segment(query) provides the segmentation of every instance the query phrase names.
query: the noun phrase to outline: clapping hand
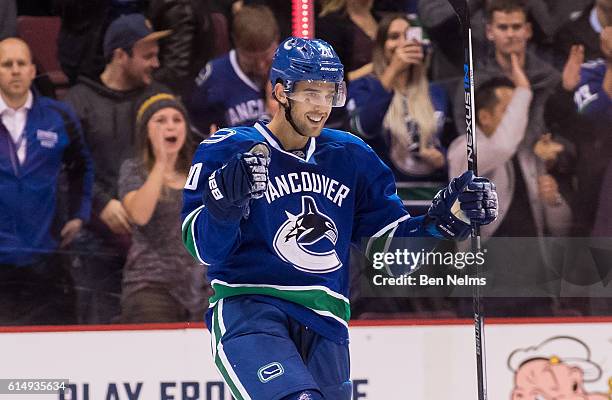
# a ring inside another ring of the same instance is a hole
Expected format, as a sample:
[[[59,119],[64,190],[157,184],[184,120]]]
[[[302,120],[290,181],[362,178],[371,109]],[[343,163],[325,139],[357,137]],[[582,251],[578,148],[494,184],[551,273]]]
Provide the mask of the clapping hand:
[[[580,80],[580,70],[581,66],[584,61],[584,46],[580,45],[573,45],[570,50],[570,52],[562,73],[562,80],[563,88],[567,91],[573,92],[579,84]]]

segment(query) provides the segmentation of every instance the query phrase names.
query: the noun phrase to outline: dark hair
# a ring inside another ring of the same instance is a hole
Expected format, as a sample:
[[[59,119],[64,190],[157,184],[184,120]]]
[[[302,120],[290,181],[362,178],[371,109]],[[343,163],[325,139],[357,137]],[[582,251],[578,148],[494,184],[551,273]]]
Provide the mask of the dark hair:
[[[475,104],[478,110],[491,110],[498,104],[499,100],[495,92],[499,88],[505,87],[513,89],[516,88],[514,84],[509,78],[503,77],[497,77],[489,79],[480,85],[475,92]]]
[[[372,60],[374,67],[375,74],[381,74],[384,68],[384,54],[385,42],[387,41],[389,29],[393,21],[400,19],[410,24],[409,20],[405,14],[393,13],[394,14],[389,14],[382,18],[378,25],[372,53]]]
[[[124,48],[117,48],[123,50],[128,56],[130,58],[134,57],[133,56],[133,44],[132,46]],[[110,64],[113,60],[115,53],[114,49],[112,52],[105,57],[105,63],[106,65]]]
[[[235,46],[255,51],[262,51],[267,49],[276,41],[280,38],[279,28],[275,17],[269,7],[262,5],[244,5],[236,14],[233,19],[232,36]]]
[[[486,18],[489,23],[493,20],[493,14],[496,12],[511,13],[509,12],[521,11],[524,13],[526,20],[528,17],[528,13],[527,6],[525,0],[487,0],[486,5]]]

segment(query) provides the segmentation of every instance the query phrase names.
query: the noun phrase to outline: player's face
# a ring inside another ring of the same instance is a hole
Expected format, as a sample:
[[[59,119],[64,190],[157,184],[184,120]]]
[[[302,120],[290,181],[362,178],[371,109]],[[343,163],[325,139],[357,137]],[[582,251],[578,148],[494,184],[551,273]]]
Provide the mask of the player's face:
[[[160,66],[158,57],[159,47],[156,41],[148,40],[136,42],[132,50],[132,56],[127,58],[125,64],[125,72],[132,83],[136,86],[147,86],[152,83],[152,75],[155,69],[156,69]]]
[[[0,91],[3,96],[11,98],[19,98],[25,96],[30,88],[36,73],[35,67],[32,63],[29,49],[23,42],[13,39],[8,39],[0,43]]]
[[[166,152],[171,154],[179,152],[185,142],[186,136],[186,122],[182,113],[173,107],[166,107],[154,113],[148,122],[147,129],[150,143],[155,144],[163,145]]]
[[[261,86],[267,81],[274,54],[279,43],[275,40],[267,49],[255,51],[238,47],[237,50],[238,62],[242,71],[258,85]]]
[[[527,44],[532,34],[531,25],[527,22],[525,13],[522,11],[514,11],[508,12],[494,11],[491,22],[487,26],[487,39],[493,43],[497,52],[509,57],[512,54],[523,54],[526,50]]]
[[[392,21],[387,32],[387,38],[384,45],[384,59],[389,63],[396,49],[403,46],[407,43],[406,38],[406,33],[410,26],[408,22],[401,18],[399,18]]]
[[[294,122],[302,135],[310,137],[315,137],[319,135],[329,116],[332,108],[331,104],[335,94],[335,84],[327,82],[315,82],[301,81],[296,83],[292,94],[291,113]],[[320,103],[327,103],[330,105],[323,105]]]

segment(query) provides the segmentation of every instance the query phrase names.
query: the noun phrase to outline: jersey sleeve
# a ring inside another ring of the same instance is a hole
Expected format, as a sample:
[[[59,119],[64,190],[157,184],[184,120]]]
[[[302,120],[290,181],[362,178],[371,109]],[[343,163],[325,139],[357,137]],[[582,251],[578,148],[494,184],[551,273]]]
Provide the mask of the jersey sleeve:
[[[69,141],[69,144],[65,150],[63,156],[63,161],[69,188],[68,209],[70,218],[78,218],[87,223],[90,219],[92,204],[92,190],[94,179],[94,170],[93,161],[89,149],[86,145],[81,125],[77,116],[69,105],[55,102],[54,103],[55,110],[59,112],[62,117]]]
[[[206,265],[214,264],[223,260],[238,247],[240,240],[240,221],[222,220],[213,217],[203,202],[203,195],[204,185],[208,185],[208,179],[212,173],[223,166],[229,158],[238,153],[246,150],[249,142],[239,142],[232,136],[237,135],[236,130],[222,129],[209,138],[201,142],[193,158],[192,165],[183,192],[183,206],[181,216],[182,239],[185,246],[190,254],[197,260]]]
[[[370,147],[364,144],[359,153],[359,162],[354,163],[358,173],[356,206],[352,238],[352,242],[359,246],[368,258],[376,242],[384,242],[393,237],[427,237],[431,236],[424,227],[423,217],[411,217],[405,208],[397,193],[395,181],[391,170],[384,164]]]
[[[195,87],[188,102],[187,106],[191,122],[193,126],[202,137],[207,137],[210,131],[210,127],[213,123],[218,127],[224,126],[224,115],[225,111],[222,106],[216,99],[214,70],[213,63],[209,62],[200,72],[195,81]]]
[[[601,63],[587,63],[582,66],[580,74],[581,78],[579,85],[574,94],[574,98],[578,111],[582,114],[589,116],[600,116],[608,113],[612,106],[612,101],[606,92],[603,86],[603,81],[606,71],[605,64]]]
[[[366,77],[355,80],[349,85],[349,101],[347,105],[347,109],[349,113],[352,131],[358,134],[363,138],[368,139],[376,137],[381,133],[384,118],[390,104],[392,97],[392,93],[385,90],[378,79],[371,77]]]

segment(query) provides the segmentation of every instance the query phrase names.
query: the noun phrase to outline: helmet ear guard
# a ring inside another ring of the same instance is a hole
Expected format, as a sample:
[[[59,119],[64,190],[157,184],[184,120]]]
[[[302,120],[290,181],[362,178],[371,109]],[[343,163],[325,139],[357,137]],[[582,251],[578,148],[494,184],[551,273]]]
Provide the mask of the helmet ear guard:
[[[348,92],[347,88],[346,83],[344,80],[343,82],[339,83],[336,84],[336,89],[335,94],[334,103],[333,107],[342,107],[346,104],[346,100],[348,96],[347,94]]]

